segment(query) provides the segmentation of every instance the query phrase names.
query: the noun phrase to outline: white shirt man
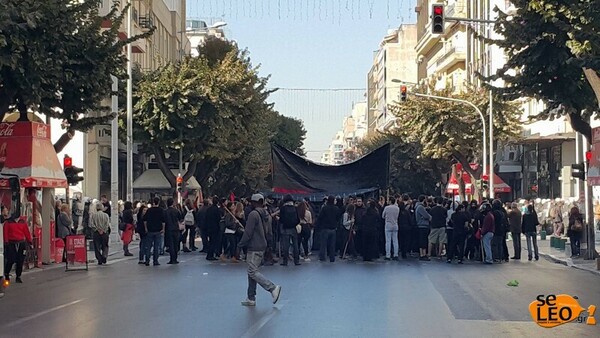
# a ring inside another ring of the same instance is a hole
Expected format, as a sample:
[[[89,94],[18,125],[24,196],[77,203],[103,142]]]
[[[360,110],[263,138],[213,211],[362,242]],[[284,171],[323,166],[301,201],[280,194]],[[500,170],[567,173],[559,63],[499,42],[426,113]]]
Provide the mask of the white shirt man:
[[[396,204],[395,198],[390,198],[390,204],[384,208],[383,212],[382,217],[385,221],[386,252],[385,260],[390,260],[390,258],[396,260],[398,259],[398,253],[399,249],[398,242],[398,217],[400,212],[399,208]],[[393,242],[394,252],[392,256],[391,248]]]

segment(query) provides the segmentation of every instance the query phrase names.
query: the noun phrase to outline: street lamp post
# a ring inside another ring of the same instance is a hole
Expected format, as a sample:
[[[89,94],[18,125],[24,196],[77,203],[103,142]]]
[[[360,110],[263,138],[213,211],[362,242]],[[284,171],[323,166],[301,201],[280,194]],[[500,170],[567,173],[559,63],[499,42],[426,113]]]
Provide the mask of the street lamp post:
[[[132,110],[132,50],[131,41],[127,45],[127,111],[126,144],[127,158],[126,173],[127,179],[126,190],[127,188],[126,197],[127,201],[133,201],[133,142],[132,123],[133,125]],[[127,16],[127,37],[131,39],[132,33],[132,1],[128,0],[128,4],[129,6]]]
[[[425,94],[415,93],[411,94],[420,97],[430,98],[448,101],[456,102],[468,105],[475,109],[480,117],[482,124],[482,148],[483,152],[482,157],[482,165],[484,174],[488,171],[486,170],[487,162],[486,164],[487,159],[486,128],[485,118],[481,111],[477,106],[470,102],[465,100],[439,96]],[[409,84],[414,85],[418,85],[415,83],[405,82],[401,80],[397,79],[393,79],[392,82]],[[491,118],[490,120],[490,128],[492,127]],[[491,136],[489,141],[492,142]],[[491,99],[491,92],[490,94],[490,101]],[[490,161],[492,158],[490,155]],[[491,178],[489,182],[492,182]],[[493,188],[489,189],[493,191]],[[489,195],[492,197],[494,195]]]

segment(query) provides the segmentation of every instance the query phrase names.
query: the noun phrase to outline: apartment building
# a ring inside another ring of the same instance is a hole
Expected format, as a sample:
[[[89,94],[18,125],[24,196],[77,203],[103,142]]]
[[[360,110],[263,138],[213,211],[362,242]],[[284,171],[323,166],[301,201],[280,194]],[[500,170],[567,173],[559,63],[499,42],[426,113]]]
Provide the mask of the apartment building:
[[[418,0],[415,9],[417,13],[417,43],[418,79],[419,83],[435,83],[436,89],[450,88],[459,93],[466,85],[481,86],[481,81],[476,74],[491,74],[504,65],[506,58],[503,52],[497,47],[486,44],[476,36],[489,36],[496,39],[501,38],[491,30],[492,26],[487,24],[446,21],[444,34],[432,34],[431,25],[432,4],[445,4],[445,17],[459,17],[479,19],[494,20],[497,14],[492,10],[496,7],[506,12],[511,10],[511,2],[506,0],[450,0],[446,1],[430,0]],[[545,109],[543,103],[525,98],[522,102],[523,114],[523,140],[517,144],[505,145],[496,145],[495,171],[512,189],[511,196],[504,196],[508,199],[525,197],[556,198],[568,198],[576,195],[575,183],[570,174],[570,164],[575,162],[575,134],[564,119],[530,123],[528,119]],[[494,85],[503,85],[499,82]]]
[[[375,52],[372,66],[368,73],[367,82],[368,130],[370,134],[374,133],[376,129],[381,128],[395,118],[389,111],[388,106],[394,103],[398,98],[400,85],[392,80],[399,80],[407,82],[416,82],[418,78],[415,47],[417,39],[417,26],[413,24],[403,24],[396,29],[390,30],[380,43],[380,48]]]
[[[198,56],[198,52],[197,47],[203,44],[205,40],[209,37],[215,37],[221,39],[226,39],[224,31],[222,27],[225,26],[225,23],[221,21],[214,22],[209,25],[206,21],[197,19],[190,19],[186,21],[186,35],[189,41],[190,51],[191,56]]]
[[[341,130],[337,132],[328,149],[321,157],[321,163],[333,165],[339,165],[351,162],[355,160],[359,157],[359,151],[358,146],[361,140],[365,138],[367,134],[367,102],[358,102],[353,105],[352,113],[344,119]]]
[[[131,1],[132,9],[132,35],[138,35],[155,27],[154,33],[148,38],[136,41],[132,45],[132,61],[134,66],[144,71],[154,70],[168,62],[179,60],[185,53],[189,53],[189,43],[185,33],[186,0],[138,0]],[[97,197],[103,194],[110,195],[110,174],[111,150],[110,125],[100,125],[95,127],[81,138],[76,137],[63,153],[67,153],[74,158],[74,163],[82,163],[86,178],[83,182],[82,190],[85,196]],[[126,187],[126,159],[125,146],[121,145],[119,149],[119,197],[124,198]],[[128,0],[102,0],[100,7],[100,15],[106,15],[115,3],[119,4],[120,8],[127,6]],[[144,170],[143,163],[146,161],[137,155],[137,147],[134,145],[134,177],[138,176]],[[120,32],[120,39],[127,39],[127,20],[124,20]],[[59,159],[64,155],[59,154]]]

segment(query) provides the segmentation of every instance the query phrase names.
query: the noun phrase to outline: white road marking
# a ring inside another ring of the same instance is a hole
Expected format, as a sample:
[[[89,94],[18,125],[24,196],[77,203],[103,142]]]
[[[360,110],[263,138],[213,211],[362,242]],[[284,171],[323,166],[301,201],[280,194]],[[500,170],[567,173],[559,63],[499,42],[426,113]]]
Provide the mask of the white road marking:
[[[22,318],[6,325],[6,327],[11,327],[19,325],[23,323],[34,319],[55,311],[74,305],[83,301],[85,299],[80,299],[75,301],[54,307],[44,311],[40,312],[37,313],[27,317]]]

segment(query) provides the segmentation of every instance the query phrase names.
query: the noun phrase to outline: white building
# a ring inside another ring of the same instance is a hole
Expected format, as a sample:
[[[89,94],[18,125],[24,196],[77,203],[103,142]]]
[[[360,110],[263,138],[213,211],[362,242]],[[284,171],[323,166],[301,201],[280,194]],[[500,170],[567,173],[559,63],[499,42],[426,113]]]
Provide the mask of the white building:
[[[186,22],[186,29],[185,33],[189,41],[192,56],[198,56],[198,52],[197,47],[203,44],[205,40],[209,37],[216,37],[221,39],[225,39],[225,35],[222,26],[224,26],[224,22],[218,22],[208,25],[205,21],[201,20],[193,19],[188,19]]]
[[[359,102],[354,104],[351,115],[344,119],[341,130],[337,132],[328,149],[321,157],[321,162],[325,164],[336,165],[346,164],[358,158],[358,144],[367,134],[367,102]]]

